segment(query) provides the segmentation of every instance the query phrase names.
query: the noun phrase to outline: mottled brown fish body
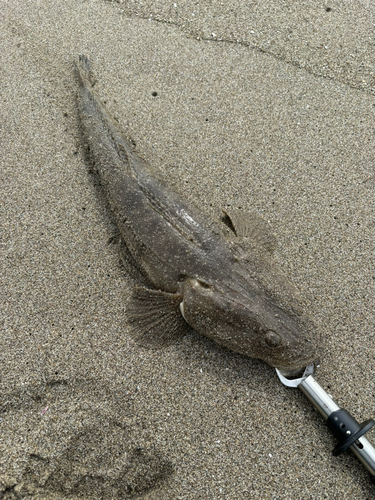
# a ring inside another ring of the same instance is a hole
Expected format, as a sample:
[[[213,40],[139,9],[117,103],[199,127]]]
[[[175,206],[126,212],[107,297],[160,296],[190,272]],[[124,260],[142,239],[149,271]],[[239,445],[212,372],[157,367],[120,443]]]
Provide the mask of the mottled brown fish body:
[[[89,146],[91,158],[117,222],[121,236],[139,266],[156,289],[135,288],[127,307],[128,318],[134,335],[141,344],[154,347],[167,345],[181,337],[189,325],[199,332],[234,351],[263,360],[273,366],[286,370],[302,367],[315,359],[319,341],[316,328],[301,310],[295,291],[275,265],[272,258],[275,242],[266,225],[258,216],[237,211],[226,215],[220,225],[205,217],[169,189],[156,172],[135,152],[133,144],[125,138],[92,88],[89,63],[85,56],[80,56],[78,67],[78,78],[80,86],[80,113],[86,142]]]

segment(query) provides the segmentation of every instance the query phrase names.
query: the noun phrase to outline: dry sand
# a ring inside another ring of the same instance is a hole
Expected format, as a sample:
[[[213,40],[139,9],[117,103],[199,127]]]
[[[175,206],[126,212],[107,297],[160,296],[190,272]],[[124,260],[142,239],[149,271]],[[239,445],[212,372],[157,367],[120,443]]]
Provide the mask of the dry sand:
[[[124,301],[140,278],[130,265],[121,266],[113,236],[116,232],[107,208],[88,173],[80,143],[77,112],[77,88],[73,63],[81,52],[91,57],[99,95],[136,143],[141,154],[164,173],[171,185],[215,218],[222,207],[235,206],[258,213],[268,221],[278,238],[277,262],[301,290],[325,338],[322,366],[316,379],[360,421],[375,415],[374,360],[374,163],[375,59],[374,40],[375,6],[366,1],[236,2],[110,2],[102,0],[2,0],[0,26],[1,164],[1,336],[0,499],[130,498],[159,499],[371,499],[375,491],[363,466],[349,452],[335,459],[330,452],[335,444],[322,419],[299,391],[282,387],[274,370],[261,362],[236,355],[193,333],[166,350],[150,351],[136,346],[128,335]],[[375,443],[374,431],[367,435]]]

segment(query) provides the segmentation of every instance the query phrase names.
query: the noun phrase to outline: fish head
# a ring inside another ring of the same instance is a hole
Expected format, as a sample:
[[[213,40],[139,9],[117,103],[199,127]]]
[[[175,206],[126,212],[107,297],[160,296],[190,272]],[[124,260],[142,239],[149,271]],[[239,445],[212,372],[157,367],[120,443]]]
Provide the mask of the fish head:
[[[253,290],[245,291],[240,291],[220,282],[208,283],[199,279],[186,279],[183,285],[183,301],[181,305],[181,311],[186,321],[197,331],[232,350],[264,361],[268,364],[279,369],[287,371],[303,368],[318,358],[319,338],[315,325],[300,313],[286,310],[266,295]]]

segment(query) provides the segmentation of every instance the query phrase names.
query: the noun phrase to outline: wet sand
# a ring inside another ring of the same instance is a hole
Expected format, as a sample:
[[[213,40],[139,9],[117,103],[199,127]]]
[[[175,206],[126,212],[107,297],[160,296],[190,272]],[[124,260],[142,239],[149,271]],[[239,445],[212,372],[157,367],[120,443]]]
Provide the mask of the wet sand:
[[[337,458],[330,453],[335,443],[321,418],[300,391],[282,387],[274,370],[262,362],[237,355],[194,333],[166,350],[147,350],[136,345],[129,336],[124,304],[132,288],[143,280],[129,262],[120,263],[113,220],[85,161],[77,110],[78,89],[73,63],[81,52],[91,58],[98,94],[137,146],[137,150],[168,179],[169,184],[212,217],[218,217],[222,208],[237,207],[256,213],[268,221],[278,240],[277,263],[298,287],[323,336],[324,348],[317,381],[360,421],[375,415],[374,374],[374,215],[374,130],[375,92],[374,7],[366,2],[251,4],[245,2],[200,4],[149,2],[142,4],[99,0],[33,1],[2,2],[0,72],[1,76],[0,183],[1,256],[0,415],[0,499],[128,498],[161,499],[369,499],[375,491],[363,466],[349,452]],[[366,437],[375,444],[374,430]]]

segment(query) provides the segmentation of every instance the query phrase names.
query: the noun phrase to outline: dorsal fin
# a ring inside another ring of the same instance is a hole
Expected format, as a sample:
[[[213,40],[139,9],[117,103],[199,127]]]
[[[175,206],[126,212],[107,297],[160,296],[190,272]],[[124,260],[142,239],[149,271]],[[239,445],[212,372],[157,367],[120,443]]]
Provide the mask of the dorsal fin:
[[[251,244],[265,249],[270,253],[274,252],[276,248],[276,238],[271,232],[267,223],[260,217],[256,214],[242,211],[243,210],[235,209],[229,212],[223,210],[223,216],[222,220],[234,233],[238,237],[247,239]]]

